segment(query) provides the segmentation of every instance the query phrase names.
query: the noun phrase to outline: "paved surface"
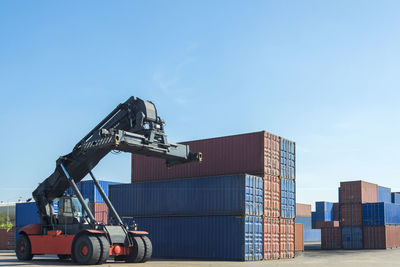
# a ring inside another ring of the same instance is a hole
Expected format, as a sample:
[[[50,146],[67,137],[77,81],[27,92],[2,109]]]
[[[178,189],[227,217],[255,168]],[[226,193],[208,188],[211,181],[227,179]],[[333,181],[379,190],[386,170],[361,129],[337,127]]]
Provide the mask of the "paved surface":
[[[300,253],[295,259],[267,261],[249,262],[234,262],[212,261],[171,260],[162,260],[160,259],[152,260],[144,264],[137,264],[117,263],[109,261],[101,267],[143,266],[141,267],[159,267],[186,266],[190,267],[205,266],[214,267],[230,266],[234,267],[239,266],[278,266],[282,267],[289,266],[314,266],[331,267],[335,266],[346,267],[370,267],[393,266],[400,266],[400,249],[393,249],[391,250],[369,250],[347,251],[342,250],[332,251],[313,250]],[[55,256],[35,256],[32,261],[22,262],[17,260],[13,251],[0,251],[0,266],[78,266],[69,261],[59,261]]]

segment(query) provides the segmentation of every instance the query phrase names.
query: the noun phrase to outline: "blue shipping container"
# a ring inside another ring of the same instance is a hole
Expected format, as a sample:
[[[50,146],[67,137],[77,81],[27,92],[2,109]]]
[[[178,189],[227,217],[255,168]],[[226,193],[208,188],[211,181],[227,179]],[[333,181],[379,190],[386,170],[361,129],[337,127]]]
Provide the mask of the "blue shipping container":
[[[319,229],[304,229],[304,242],[320,242],[321,240],[321,230]]]
[[[342,230],[342,245],[343,249],[362,249],[363,247],[363,232],[361,227],[343,227]]]
[[[396,204],[400,204],[400,193],[396,192],[392,193],[391,194],[391,202]]]
[[[391,203],[391,189],[386,187],[378,186],[378,202],[384,202]]]
[[[283,138],[282,137],[280,142],[281,148],[281,165],[280,163],[281,171],[281,178],[290,179],[295,179],[296,176],[295,171],[296,173],[295,156],[295,142],[293,142]]]
[[[394,225],[400,225],[400,205],[392,203],[385,203],[369,203],[363,204],[362,208],[363,224],[367,226],[371,226]]]
[[[35,202],[28,202],[26,203],[16,203],[16,207],[15,224],[18,227],[27,226],[25,225],[31,224],[35,224],[40,223],[40,220],[37,211],[38,213],[37,207]]]
[[[295,223],[300,223],[304,225],[304,229],[312,229],[311,218],[312,217],[302,217],[296,216],[295,221]]]
[[[82,181],[76,184],[81,193],[83,197],[84,198],[89,200],[89,202],[94,203],[105,203],[99,192],[95,186],[93,180],[89,180],[85,181]],[[109,195],[109,186],[118,184],[120,183],[114,182],[98,180],[101,187],[107,196]],[[75,194],[72,188],[68,188],[66,192],[66,194],[74,195]]]
[[[155,216],[169,216],[173,215],[188,216],[192,215],[196,216],[205,215],[255,215],[259,216],[263,215],[263,180],[261,177],[244,174],[237,175],[215,176],[210,177],[192,178],[162,181],[153,181],[130,184],[122,184],[110,186],[110,199],[118,212],[122,216],[140,216],[144,217]]]
[[[315,215],[317,215],[316,212],[312,212],[311,216],[312,214],[311,220],[312,218],[312,229],[315,229],[316,227],[317,216]]]
[[[291,179],[282,178],[281,181],[281,217],[287,219],[291,219],[295,218],[295,208],[296,204],[295,193],[295,180]]]
[[[320,201],[319,202],[315,202],[316,208],[316,212],[318,213],[322,213],[333,212],[333,209],[334,203],[330,202]]]
[[[149,232],[149,236],[153,245],[153,257],[180,258],[196,258],[225,260],[246,261],[261,260],[263,257],[263,221],[262,217],[254,216],[194,216],[190,217],[178,216],[173,217],[166,217],[134,218],[139,230],[144,230]]]
[[[315,221],[332,221],[333,219],[333,212],[316,212],[315,215]]]

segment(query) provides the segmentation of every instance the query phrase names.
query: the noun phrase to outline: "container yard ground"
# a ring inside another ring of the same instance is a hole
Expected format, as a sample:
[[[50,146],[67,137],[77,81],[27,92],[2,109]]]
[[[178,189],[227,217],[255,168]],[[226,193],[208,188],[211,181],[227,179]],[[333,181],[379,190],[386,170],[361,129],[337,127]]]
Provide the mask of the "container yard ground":
[[[137,264],[117,263],[110,261],[100,266],[106,267],[123,267],[132,266],[155,267],[170,267],[175,266],[190,267],[205,266],[209,267],[242,266],[278,266],[282,267],[289,266],[315,266],[332,267],[336,266],[345,267],[365,267],[400,266],[400,249],[391,249],[387,250],[333,250],[329,251],[323,250],[310,250],[298,254],[295,259],[275,260],[267,261],[245,262],[200,261],[190,260],[181,260],[153,259],[143,264]],[[54,256],[36,256],[32,261],[26,262],[22,262],[17,260],[13,251],[8,251],[4,250],[0,252],[0,267],[7,266],[45,266],[49,267],[66,266],[82,266],[80,265],[75,265],[67,261],[61,262]]]

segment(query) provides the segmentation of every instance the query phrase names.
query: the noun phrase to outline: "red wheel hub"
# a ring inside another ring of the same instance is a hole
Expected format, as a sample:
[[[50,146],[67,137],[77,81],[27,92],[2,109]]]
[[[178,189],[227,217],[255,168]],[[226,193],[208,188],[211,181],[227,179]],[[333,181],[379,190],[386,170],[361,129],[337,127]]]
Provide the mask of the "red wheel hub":
[[[83,246],[81,250],[82,254],[86,256],[88,253],[88,247],[87,246]]]

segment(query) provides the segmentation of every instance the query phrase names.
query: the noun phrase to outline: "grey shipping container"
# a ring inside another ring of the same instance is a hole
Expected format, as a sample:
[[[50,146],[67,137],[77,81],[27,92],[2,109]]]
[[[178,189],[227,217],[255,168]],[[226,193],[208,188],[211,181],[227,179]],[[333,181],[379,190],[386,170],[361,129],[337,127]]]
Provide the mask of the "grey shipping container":
[[[177,215],[181,216],[220,215],[255,215],[259,216],[263,215],[263,180],[261,177],[244,174],[237,175],[215,176],[208,177],[191,178],[171,180],[143,182],[131,184],[122,184],[110,186],[110,199],[118,212],[122,216],[146,217],[155,216],[168,216]]]
[[[263,255],[263,219],[259,216],[196,216],[188,217],[177,216],[173,217],[167,217],[135,218],[139,230],[144,230],[149,232],[149,236],[153,245],[153,257],[178,258],[193,258],[244,261],[262,260]]]

